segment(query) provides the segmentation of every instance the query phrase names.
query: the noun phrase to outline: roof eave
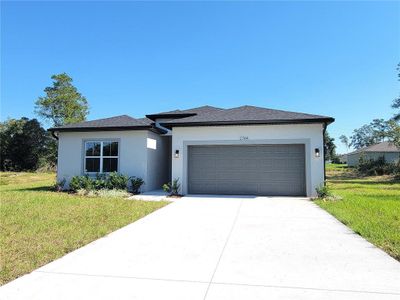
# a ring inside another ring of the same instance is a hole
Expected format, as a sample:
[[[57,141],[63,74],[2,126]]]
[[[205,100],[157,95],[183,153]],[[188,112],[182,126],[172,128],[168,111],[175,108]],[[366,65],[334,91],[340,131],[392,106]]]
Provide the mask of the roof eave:
[[[53,132],[83,132],[104,131],[120,131],[141,130],[147,130],[158,133],[166,133],[162,130],[154,126],[148,125],[150,126],[120,126],[98,127],[81,127],[61,128],[53,127],[55,128],[49,128],[48,131]]]
[[[233,125],[231,126],[238,125],[268,125],[291,124],[301,124],[320,123],[331,124],[336,120],[333,118],[316,118],[314,119],[290,120],[274,120],[270,121],[262,120],[258,120],[236,121],[221,121],[199,122],[181,122],[165,123],[161,123],[162,126],[170,129],[173,127],[185,127],[206,126],[221,126],[228,125],[226,126]]]

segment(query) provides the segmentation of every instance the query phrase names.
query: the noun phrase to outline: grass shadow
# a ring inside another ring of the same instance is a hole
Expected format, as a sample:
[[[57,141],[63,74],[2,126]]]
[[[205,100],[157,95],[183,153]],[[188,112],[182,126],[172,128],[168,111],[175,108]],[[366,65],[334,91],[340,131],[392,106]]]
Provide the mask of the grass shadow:
[[[39,191],[37,192],[43,191],[41,192],[46,191],[55,192],[54,187],[50,186],[39,186],[37,187],[31,187],[16,189],[14,190],[23,191]]]

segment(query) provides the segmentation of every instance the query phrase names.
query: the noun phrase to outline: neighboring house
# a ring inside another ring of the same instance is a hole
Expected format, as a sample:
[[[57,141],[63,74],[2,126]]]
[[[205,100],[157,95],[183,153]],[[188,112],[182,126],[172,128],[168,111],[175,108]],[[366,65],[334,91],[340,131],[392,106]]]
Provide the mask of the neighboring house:
[[[383,142],[378,144],[377,144],[357,150],[348,154],[347,153],[348,161],[348,166],[354,167],[358,165],[360,157],[362,156],[366,159],[371,159],[375,160],[380,157],[384,157],[386,162],[398,162],[400,157],[400,148],[389,142]]]
[[[340,154],[342,155],[338,155],[338,156],[340,163],[345,164],[347,163],[347,154]]]
[[[225,109],[208,106],[198,108],[166,112],[148,115],[144,118],[136,119],[126,115],[78,123],[49,129],[59,140],[57,176],[59,180],[66,178],[67,184],[73,176],[77,175],[116,171],[131,176],[137,176],[143,178],[145,182],[144,191],[160,189],[162,184],[176,178],[180,180],[183,194],[236,194],[302,196],[315,196],[315,188],[324,183],[324,169],[323,136],[326,126],[335,120],[330,117],[283,111],[250,106]]]

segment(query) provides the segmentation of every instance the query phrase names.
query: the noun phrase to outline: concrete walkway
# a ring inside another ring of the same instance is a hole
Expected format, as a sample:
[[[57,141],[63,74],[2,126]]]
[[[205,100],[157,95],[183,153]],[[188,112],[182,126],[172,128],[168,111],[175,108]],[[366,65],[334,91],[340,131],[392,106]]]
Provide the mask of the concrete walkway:
[[[59,259],[0,288],[0,299],[141,299],[201,300],[313,299],[400,299],[400,264],[396,261],[354,233],[310,201],[296,198],[210,197],[185,197],[142,219]]]

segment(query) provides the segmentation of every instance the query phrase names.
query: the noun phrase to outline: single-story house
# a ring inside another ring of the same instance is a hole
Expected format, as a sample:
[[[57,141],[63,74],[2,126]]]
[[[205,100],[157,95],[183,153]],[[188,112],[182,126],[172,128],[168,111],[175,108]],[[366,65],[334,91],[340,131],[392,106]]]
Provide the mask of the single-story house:
[[[353,152],[347,154],[347,164],[352,167],[357,166],[359,162],[360,157],[363,156],[363,158],[376,160],[380,157],[384,157],[386,162],[391,162],[395,163],[399,161],[400,157],[400,148],[395,146],[393,143],[387,142],[382,142],[371,146],[359,149]]]
[[[347,164],[347,154],[342,154],[338,155],[338,156],[340,163],[345,164]]]
[[[57,176],[58,180],[66,179],[67,184],[74,175],[105,173],[115,171],[131,176],[141,177],[146,182],[143,191],[160,189],[162,184],[178,178],[181,184],[181,194],[239,194],[260,195],[315,196],[315,188],[324,183],[324,151],[323,136],[327,126],[335,120],[331,117],[248,106],[225,109],[209,106],[203,106],[197,108],[157,113],[138,119],[125,115],[73,124],[49,129],[58,139],[58,161]]]

